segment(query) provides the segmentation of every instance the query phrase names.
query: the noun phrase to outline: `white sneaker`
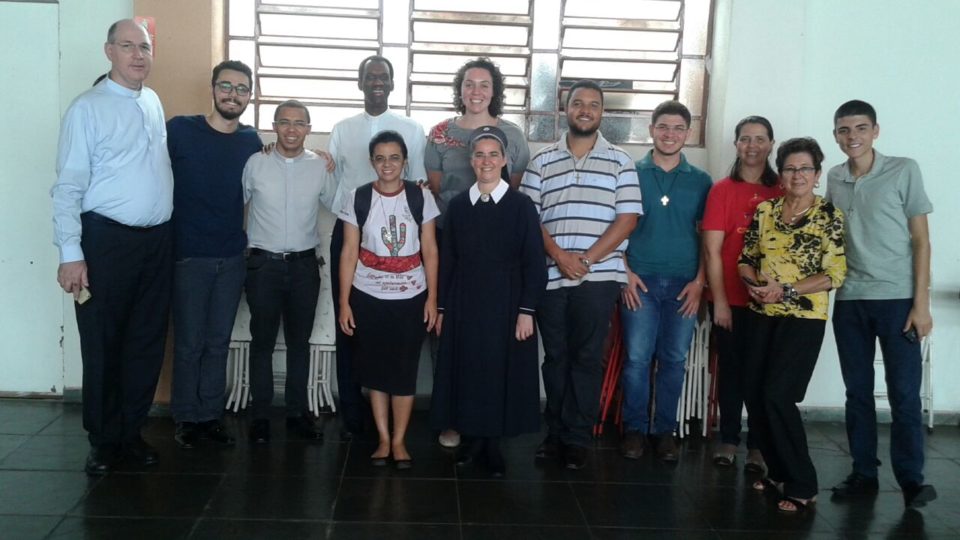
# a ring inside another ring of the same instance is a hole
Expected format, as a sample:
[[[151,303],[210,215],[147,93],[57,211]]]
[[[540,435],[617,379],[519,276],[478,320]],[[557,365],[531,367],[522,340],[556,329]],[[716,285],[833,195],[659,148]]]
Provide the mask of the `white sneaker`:
[[[449,429],[440,433],[438,440],[440,445],[446,448],[455,448],[459,446],[461,441],[460,434],[454,430]]]

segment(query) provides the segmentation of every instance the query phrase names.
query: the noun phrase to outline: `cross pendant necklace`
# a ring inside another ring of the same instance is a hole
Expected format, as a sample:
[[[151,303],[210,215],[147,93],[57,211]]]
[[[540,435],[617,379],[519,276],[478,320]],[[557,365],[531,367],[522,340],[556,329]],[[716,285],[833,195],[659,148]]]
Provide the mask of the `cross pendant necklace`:
[[[670,201],[669,197],[665,194],[660,198],[660,201],[663,206],[667,206],[668,205]]]
[[[665,207],[670,203],[670,199],[669,194],[673,189],[676,183],[676,178],[679,171],[675,170],[671,173],[666,174],[670,177],[670,182],[669,187],[665,190],[661,182],[662,179],[659,170],[653,169],[654,180],[655,180],[657,187],[662,195],[660,199],[661,205]]]

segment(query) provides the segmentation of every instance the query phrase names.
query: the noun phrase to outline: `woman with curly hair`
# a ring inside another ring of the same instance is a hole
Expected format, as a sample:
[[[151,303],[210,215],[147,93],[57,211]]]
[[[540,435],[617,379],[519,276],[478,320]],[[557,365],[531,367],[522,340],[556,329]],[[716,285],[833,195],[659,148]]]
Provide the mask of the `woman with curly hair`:
[[[471,163],[470,136],[475,129],[484,126],[495,126],[505,134],[507,141],[506,156],[511,188],[516,189],[529,160],[530,154],[524,132],[519,126],[502,118],[505,87],[504,77],[496,64],[485,56],[467,62],[457,71],[453,83],[453,105],[461,115],[444,120],[432,128],[427,137],[424,161],[430,189],[436,197],[440,209],[442,213],[437,222],[437,237],[440,242],[445,221],[447,206],[453,198],[471,187],[477,180]],[[439,436],[440,444],[446,447],[455,447],[459,445],[459,434],[451,429],[445,429]]]

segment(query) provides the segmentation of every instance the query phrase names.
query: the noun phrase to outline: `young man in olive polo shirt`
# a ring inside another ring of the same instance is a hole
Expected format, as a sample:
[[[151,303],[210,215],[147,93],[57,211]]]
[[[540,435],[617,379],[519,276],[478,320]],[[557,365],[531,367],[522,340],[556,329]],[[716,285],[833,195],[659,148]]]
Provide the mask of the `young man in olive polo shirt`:
[[[874,395],[875,340],[880,339],[892,418],[890,452],[892,467],[908,508],[923,506],[937,497],[934,487],[923,483],[924,447],[920,391],[922,371],[920,340],[933,329],[929,305],[930,250],[927,216],[932,210],[917,163],[913,159],[884,156],[872,148],[880,133],[873,106],[855,99],[840,106],[834,115],[834,134],[839,147],[849,158],[829,171],[826,198],[845,213],[845,236],[848,271],[846,282],[837,292],[833,324],[846,392],[846,425],[853,466],[851,474],[833,489],[835,498],[875,494],[878,490],[877,428]]]

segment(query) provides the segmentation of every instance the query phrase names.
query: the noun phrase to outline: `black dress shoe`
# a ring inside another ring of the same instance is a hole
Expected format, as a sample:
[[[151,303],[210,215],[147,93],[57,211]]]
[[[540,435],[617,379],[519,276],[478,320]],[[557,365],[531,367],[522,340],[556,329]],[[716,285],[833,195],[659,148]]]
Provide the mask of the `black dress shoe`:
[[[868,477],[856,472],[851,472],[846,479],[832,488],[834,496],[842,498],[851,497],[861,497],[878,494],[879,489],[879,483],[877,477]]]
[[[147,443],[140,437],[129,442],[124,445],[124,452],[125,458],[135,465],[145,467],[157,464],[159,460],[158,454],[154,448]]]
[[[117,462],[119,455],[118,448],[114,445],[100,445],[91,448],[85,463],[85,471],[88,475],[95,476],[100,476],[105,475],[110,472]]]
[[[679,457],[679,450],[672,432],[658,436],[656,450],[657,457],[662,461],[668,463],[674,463],[678,461]]]
[[[903,495],[906,508],[911,509],[920,508],[924,506],[928,503],[936,499],[938,495],[935,489],[932,485],[911,483],[906,485],[902,488]]]
[[[180,449],[192,449],[196,447],[198,442],[198,427],[196,423],[192,422],[181,422],[177,424],[174,439]]]
[[[464,467],[481,460],[484,450],[484,440],[481,438],[472,438],[468,444],[463,444],[457,449],[456,458],[456,465],[459,467]]]
[[[223,426],[220,420],[213,419],[202,423],[201,422],[200,427],[204,437],[219,444],[230,446],[235,444],[235,439]]]
[[[587,450],[585,447],[575,446],[566,446],[564,453],[564,465],[567,469],[576,470],[580,470],[586,466],[587,458]]]
[[[535,459],[554,459],[560,455],[561,444],[558,438],[549,434],[537,448],[535,454]]]
[[[270,438],[270,420],[261,418],[259,419],[254,419],[251,424],[249,434],[250,441],[259,444],[264,444],[269,442]]]
[[[312,416],[307,413],[304,413],[299,416],[286,418],[286,426],[289,433],[300,439],[315,441],[319,441],[323,439],[323,432],[316,424]]]

